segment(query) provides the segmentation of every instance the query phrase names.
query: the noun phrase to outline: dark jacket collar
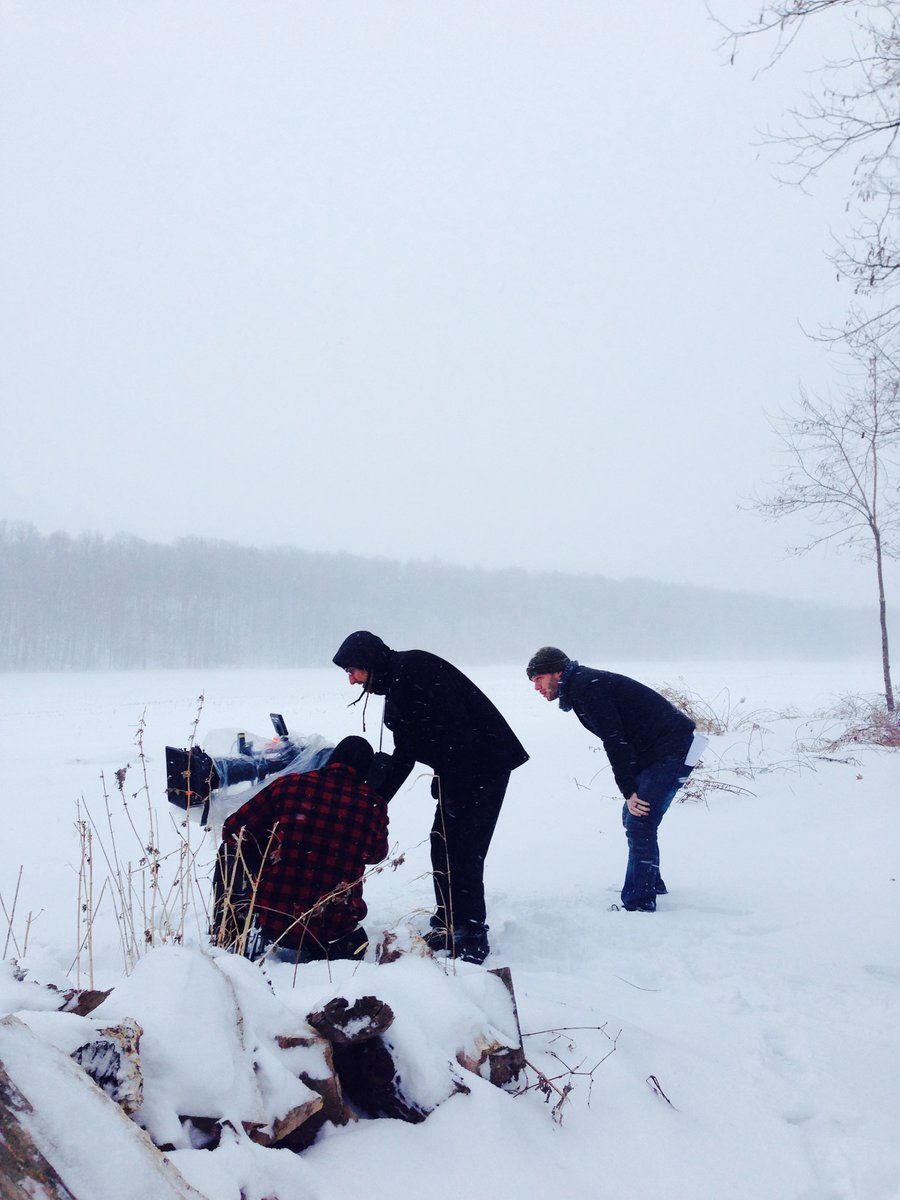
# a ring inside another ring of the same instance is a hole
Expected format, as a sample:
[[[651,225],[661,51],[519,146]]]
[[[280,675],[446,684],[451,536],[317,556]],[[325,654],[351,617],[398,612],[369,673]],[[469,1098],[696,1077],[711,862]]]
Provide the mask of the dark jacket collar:
[[[559,683],[559,689],[558,696],[559,706],[561,711],[571,711],[572,707],[571,701],[568,695],[568,685],[572,675],[579,666],[579,664],[575,659],[570,659],[563,671]]]

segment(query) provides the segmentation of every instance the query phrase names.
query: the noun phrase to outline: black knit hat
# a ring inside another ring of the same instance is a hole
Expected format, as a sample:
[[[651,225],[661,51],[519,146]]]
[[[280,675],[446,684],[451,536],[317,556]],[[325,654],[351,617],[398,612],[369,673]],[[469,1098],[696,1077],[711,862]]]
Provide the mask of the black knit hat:
[[[563,671],[569,662],[569,658],[561,649],[551,646],[543,646],[531,658],[526,668],[526,672],[529,679],[533,679],[538,675],[559,672]]]
[[[372,747],[366,739],[358,736],[348,736],[341,740],[333,750],[328,761],[329,766],[339,764],[350,766],[356,770],[363,779],[371,766],[374,753]]]

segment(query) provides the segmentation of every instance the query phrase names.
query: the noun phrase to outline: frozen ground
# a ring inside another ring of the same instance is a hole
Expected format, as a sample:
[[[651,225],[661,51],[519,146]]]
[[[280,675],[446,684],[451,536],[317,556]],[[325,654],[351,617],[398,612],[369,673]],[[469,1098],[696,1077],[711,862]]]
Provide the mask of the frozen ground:
[[[897,755],[863,749],[828,763],[801,750],[822,722],[809,718],[843,694],[877,689],[876,664],[612,664],[653,685],[680,685],[730,715],[731,730],[711,743],[706,771],[746,791],[709,790],[705,801],[674,805],[662,828],[663,872],[670,890],[654,915],[615,911],[625,854],[618,800],[602,753],[580,724],[532,693],[521,667],[470,671],[506,714],[533,757],[514,777],[488,862],[487,890],[494,964],[511,966],[529,1060],[547,1072],[578,1068],[561,1125],[535,1090],[516,1098],[484,1085],[446,1102],[421,1126],[369,1121],[331,1133],[300,1157],[243,1144],[173,1155],[181,1171],[212,1199],[344,1200],[349,1195],[436,1200],[477,1192],[503,1199],[535,1195],[630,1197],[637,1200],[896,1200],[900,1195],[898,1004],[900,1000],[900,793]],[[81,796],[100,825],[107,822],[100,775],[106,776],[120,854],[140,857],[115,796],[115,770],[130,762],[124,795],[140,790],[134,733],[144,717],[148,780],[165,845],[173,842],[163,790],[163,745],[186,743],[203,692],[199,733],[223,727],[267,732],[269,711],[282,711],[292,729],[338,737],[360,730],[361,713],[340,671],[230,671],[0,676],[0,734],[4,747],[5,843],[0,888],[8,912],[23,868],[7,957],[20,951],[31,912],[26,961],[33,979],[60,981],[76,959],[79,852],[75,803]],[[391,837],[405,864],[374,878],[367,889],[370,933],[423,919],[430,900],[426,838],[432,812],[426,779],[410,782],[391,804]],[[106,900],[95,925],[94,982],[110,987],[122,976],[122,953]],[[370,703],[367,734],[377,741],[380,701]],[[326,982],[315,965],[303,986],[321,990]],[[130,805],[140,830],[147,825],[141,796]],[[102,871],[95,845],[95,902]]]

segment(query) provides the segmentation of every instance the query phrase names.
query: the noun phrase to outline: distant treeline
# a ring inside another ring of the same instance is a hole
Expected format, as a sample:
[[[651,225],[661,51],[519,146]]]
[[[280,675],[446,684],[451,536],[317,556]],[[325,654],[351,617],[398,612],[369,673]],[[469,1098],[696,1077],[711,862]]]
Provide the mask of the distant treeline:
[[[423,647],[464,663],[524,663],[539,644],[556,643],[574,657],[598,664],[617,659],[787,658],[844,657],[878,653],[876,616],[864,610],[808,605],[749,594],[650,582],[509,569],[490,571],[419,562],[408,563],[286,548],[261,550],[217,541],[185,539],[166,546],[127,536],[39,534],[32,526],[0,522],[0,671],[257,665],[301,667],[327,665],[344,635],[357,628],[369,628],[397,648]]]

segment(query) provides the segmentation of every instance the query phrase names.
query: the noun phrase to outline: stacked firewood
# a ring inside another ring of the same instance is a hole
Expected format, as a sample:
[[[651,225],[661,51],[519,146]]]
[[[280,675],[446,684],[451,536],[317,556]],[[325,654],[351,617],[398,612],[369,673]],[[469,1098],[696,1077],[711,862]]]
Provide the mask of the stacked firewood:
[[[396,1048],[403,1027],[390,1004],[372,994],[338,994],[301,1018],[269,993],[264,977],[247,960],[178,947],[155,951],[162,969],[154,980],[150,966],[135,988],[129,979],[112,992],[60,993],[56,1025],[46,1009],[28,1025],[13,1015],[0,1022],[0,1159],[0,1200],[42,1196],[64,1200],[85,1194],[55,1173],[55,1141],[67,1133],[46,1134],[54,1122],[38,1119],[44,1098],[30,1079],[36,1044],[51,1063],[57,1055],[60,1075],[80,1074],[94,1105],[114,1106],[140,1140],[139,1155],[157,1155],[174,1196],[197,1196],[161,1153],[173,1149],[215,1149],[225,1135],[251,1138],[257,1145],[303,1151],[327,1122],[339,1126],[363,1118],[391,1117],[411,1122],[422,1122],[441,1099],[469,1090],[472,1073],[501,1087],[515,1080],[524,1063],[509,969],[501,968],[479,986],[503,990],[510,1015],[502,1033],[487,1018],[456,1051],[455,1061],[446,1062],[446,1088],[419,1094],[404,1073]],[[224,1088],[212,1062],[187,1093],[161,1085],[200,1040],[202,1023],[231,1012],[231,1028],[222,1028],[217,1063],[239,1064],[239,1076]],[[372,968],[366,980],[377,979],[381,968]],[[142,1012],[141,997],[153,996]]]

